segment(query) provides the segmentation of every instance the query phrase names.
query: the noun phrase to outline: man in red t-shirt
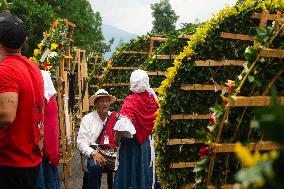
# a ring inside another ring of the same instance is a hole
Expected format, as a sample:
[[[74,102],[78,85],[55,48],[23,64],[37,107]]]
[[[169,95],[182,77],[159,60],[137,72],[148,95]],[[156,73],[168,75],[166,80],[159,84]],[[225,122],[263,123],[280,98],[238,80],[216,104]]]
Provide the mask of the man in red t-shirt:
[[[41,154],[43,138],[43,122],[44,100],[44,89],[42,76],[39,67],[35,64],[31,62],[25,57],[21,55],[21,49],[26,38],[26,34],[27,30],[25,25],[22,20],[8,12],[2,12],[0,15],[0,189],[30,189],[34,188],[41,160]]]

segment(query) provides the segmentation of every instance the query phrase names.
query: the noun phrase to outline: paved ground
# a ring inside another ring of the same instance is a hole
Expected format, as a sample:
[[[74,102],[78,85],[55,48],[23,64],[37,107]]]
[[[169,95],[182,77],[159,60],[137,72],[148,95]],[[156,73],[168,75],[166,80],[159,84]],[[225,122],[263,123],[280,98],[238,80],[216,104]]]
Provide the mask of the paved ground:
[[[79,154],[78,150],[73,150],[72,165],[72,174],[70,178],[69,179],[69,189],[81,189],[82,187],[83,176],[83,172],[81,166],[80,154]],[[101,189],[107,189],[107,187],[106,174],[103,174],[102,179],[102,184]],[[59,171],[61,174],[62,170],[62,167],[59,167]],[[63,184],[61,181],[61,188],[64,189]]]

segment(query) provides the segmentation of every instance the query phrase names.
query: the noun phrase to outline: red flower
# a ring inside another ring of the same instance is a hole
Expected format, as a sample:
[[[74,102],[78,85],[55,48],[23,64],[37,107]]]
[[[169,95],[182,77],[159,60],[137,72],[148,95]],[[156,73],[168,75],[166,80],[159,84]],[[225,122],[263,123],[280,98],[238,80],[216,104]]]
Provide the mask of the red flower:
[[[54,20],[56,21],[52,22],[50,29],[53,29],[57,24],[58,20]]]
[[[64,31],[62,34],[63,37],[66,37],[67,35],[66,31],[65,33]]]
[[[228,80],[225,84],[227,85],[226,90],[229,95],[232,91],[235,85],[235,82],[231,80]]]
[[[60,42],[58,46],[59,49],[63,48],[63,46]]]
[[[210,149],[209,146],[205,146],[207,147],[204,147],[199,150],[199,154],[200,158],[204,158],[207,157],[209,150]]]
[[[225,106],[226,105],[229,103],[229,98],[225,97],[226,96],[221,95],[221,97]]]
[[[48,70],[50,68],[51,64],[49,62],[45,62],[43,66],[45,70]]]
[[[216,124],[216,120],[215,113],[211,113],[210,111],[210,117],[209,117],[211,122],[215,125]]]

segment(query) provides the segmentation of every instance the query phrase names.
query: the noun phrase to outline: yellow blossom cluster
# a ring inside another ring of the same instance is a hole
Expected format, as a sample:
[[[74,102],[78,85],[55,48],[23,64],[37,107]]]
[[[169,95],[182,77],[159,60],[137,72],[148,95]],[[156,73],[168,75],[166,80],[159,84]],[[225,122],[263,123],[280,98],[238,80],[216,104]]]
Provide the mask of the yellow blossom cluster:
[[[252,154],[249,149],[245,146],[244,147],[241,143],[237,143],[235,147],[235,152],[237,156],[241,161],[243,163],[244,167],[251,167],[257,164],[258,162],[263,160],[274,159],[277,157],[278,153],[274,150],[271,151],[267,153],[260,154],[259,151],[256,151],[256,152]]]

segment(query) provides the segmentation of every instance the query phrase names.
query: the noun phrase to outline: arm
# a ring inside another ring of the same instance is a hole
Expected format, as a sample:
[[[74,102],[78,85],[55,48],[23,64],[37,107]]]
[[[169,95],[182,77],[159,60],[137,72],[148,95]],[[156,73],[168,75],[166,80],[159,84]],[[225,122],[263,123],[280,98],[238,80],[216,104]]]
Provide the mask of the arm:
[[[90,147],[91,143],[91,135],[89,129],[88,130],[89,124],[88,126],[89,120],[87,120],[87,117],[83,117],[82,121],[81,122],[78,134],[77,141],[79,151],[85,155],[89,157],[94,150]]]
[[[83,117],[82,121],[81,122],[78,134],[77,141],[78,147],[80,152],[89,157],[92,157],[94,162],[96,163],[98,160],[98,164],[99,162],[100,166],[104,166],[105,162],[105,160],[101,154],[100,154],[92,148],[90,147],[91,143],[91,137],[89,129],[88,130],[89,124],[89,119],[88,121],[87,117]]]
[[[0,94],[0,131],[4,130],[5,129],[11,125],[14,121],[16,117],[17,108],[18,104],[18,94],[14,92],[5,92]]]
[[[125,137],[128,138],[132,138],[135,133],[136,135],[136,131],[135,127],[132,122],[128,117],[122,115],[116,123],[114,127],[115,136],[114,136],[116,145],[119,145],[121,138]]]

